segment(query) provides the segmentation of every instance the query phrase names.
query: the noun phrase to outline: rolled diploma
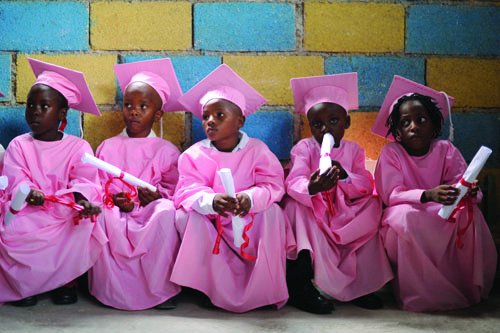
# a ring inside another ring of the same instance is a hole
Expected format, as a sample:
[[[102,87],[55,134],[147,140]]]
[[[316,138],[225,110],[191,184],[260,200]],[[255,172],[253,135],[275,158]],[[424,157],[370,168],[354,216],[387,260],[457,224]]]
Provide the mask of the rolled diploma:
[[[482,146],[476,154],[466,170],[462,178],[467,182],[472,183],[477,177],[482,168],[492,152],[492,150],[484,146]],[[457,199],[453,205],[447,206],[443,206],[437,214],[444,219],[448,219],[451,214],[460,201],[469,189],[460,183],[459,183],[454,186],[459,189],[460,193]]]
[[[82,157],[82,162],[90,164],[116,177],[120,177],[122,170],[117,167],[110,164],[95,157],[88,153],[84,153]],[[156,192],[158,188],[126,172],[123,172],[124,176],[123,175],[123,180],[134,186],[146,187],[150,189],[151,191]]]
[[[325,133],[323,137],[320,153],[320,159],[319,163],[320,175],[321,175],[326,172],[327,169],[332,166],[331,159],[329,155],[335,143],[334,137],[329,133]]]
[[[0,190],[5,190],[5,189],[8,185],[8,177],[6,176],[0,176]]]
[[[231,170],[227,168],[222,168],[216,173],[218,173],[225,190],[228,195],[234,198],[236,198],[235,192],[235,188]],[[234,245],[239,248],[244,242],[243,238],[242,238],[244,226],[244,221],[241,217],[237,216],[232,216],[232,223],[233,233]]]
[[[30,188],[27,184],[23,183],[22,183],[12,201],[11,205],[11,209],[16,211],[20,211],[24,202],[29,194],[31,189]],[[12,210],[8,210],[6,213],[4,221],[6,226],[7,226],[11,223],[15,216],[11,211]]]

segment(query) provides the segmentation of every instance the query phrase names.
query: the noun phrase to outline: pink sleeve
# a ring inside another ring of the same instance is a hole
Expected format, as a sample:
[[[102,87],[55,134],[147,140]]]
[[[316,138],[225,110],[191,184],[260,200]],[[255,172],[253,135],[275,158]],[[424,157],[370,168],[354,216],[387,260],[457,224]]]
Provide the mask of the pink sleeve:
[[[18,140],[14,140],[10,142],[10,143],[4,155],[4,167],[3,174],[8,177],[9,184],[4,193],[14,195],[22,182],[26,183],[30,188],[34,188],[40,190],[33,182],[31,177],[31,173],[28,168],[26,164],[27,162],[22,149],[19,144]]]
[[[381,197],[385,205],[390,206],[403,203],[419,203],[424,189],[410,189],[405,186],[404,177],[404,171],[402,168],[397,152],[392,149],[388,149],[387,144],[383,149],[378,159],[375,174],[375,181],[377,192]]]
[[[87,142],[83,142],[72,156],[71,171],[70,169],[69,175],[70,179],[68,185],[68,190],[63,192],[76,192],[81,194],[90,202],[99,206],[102,202],[101,187],[97,168],[89,167],[89,165],[82,162],[81,158],[85,152],[86,153],[93,155],[93,150]]]
[[[273,153],[264,144],[262,150],[256,155],[258,159],[254,164],[254,173],[255,185],[245,191],[248,192],[252,195],[253,203],[252,212],[256,213],[261,212],[270,207],[274,203],[280,201],[284,193],[284,174],[283,169],[279,161]]]
[[[350,180],[350,182],[339,181],[337,187],[338,188],[343,191],[347,200],[352,200],[357,199],[363,197],[367,195],[372,195],[373,191],[373,179],[369,171],[365,167],[365,154],[364,150],[360,147],[356,145],[352,154],[352,166],[351,170],[346,170],[347,173]]]
[[[159,190],[163,197],[172,200],[177,183],[179,175],[177,167],[177,163],[179,158],[180,152],[176,149],[168,149],[166,153],[162,157],[161,161],[160,161],[162,169],[161,173],[162,177],[160,182],[157,186]]]

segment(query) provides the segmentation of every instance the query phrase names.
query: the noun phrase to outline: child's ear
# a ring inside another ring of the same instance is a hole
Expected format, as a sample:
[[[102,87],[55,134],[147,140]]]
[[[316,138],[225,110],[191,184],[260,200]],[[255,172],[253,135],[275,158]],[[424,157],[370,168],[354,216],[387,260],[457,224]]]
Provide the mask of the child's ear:
[[[66,108],[62,108],[61,110],[60,108],[59,114],[59,118],[58,116],[59,121],[61,121],[67,117],[67,115],[68,109]]]
[[[156,122],[160,120],[163,114],[163,111],[160,109],[156,111],[154,117],[154,122]]]
[[[351,119],[349,115],[346,116],[345,129],[348,129],[350,127],[351,123]]]
[[[245,119],[245,115],[244,117],[243,115],[239,117],[238,124],[238,128],[240,129],[244,126],[246,118]]]

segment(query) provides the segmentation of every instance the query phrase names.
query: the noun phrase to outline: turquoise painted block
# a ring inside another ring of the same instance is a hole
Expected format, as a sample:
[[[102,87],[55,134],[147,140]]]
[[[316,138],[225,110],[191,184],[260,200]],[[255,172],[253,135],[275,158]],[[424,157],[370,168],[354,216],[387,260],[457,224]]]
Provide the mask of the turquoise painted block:
[[[234,2],[230,3],[203,3],[194,5],[194,39],[195,49],[206,50],[235,51],[282,51],[295,49],[295,9],[293,4],[261,2]]]
[[[0,143],[6,148],[9,142],[14,138],[19,135],[30,132],[30,130],[25,119],[25,107],[0,107],[0,122],[1,126],[0,135]],[[66,133],[78,136],[80,132],[78,118],[81,113],[75,110],[70,110],[67,117],[68,123],[65,130]]]
[[[0,4],[0,50],[14,50],[26,52],[51,51],[65,51],[88,50],[89,32],[89,5],[85,2],[73,2],[59,1],[55,2],[3,1]]]
[[[500,168],[500,113],[453,113],[454,135],[454,139],[453,143],[460,151],[468,164],[482,145],[489,147],[493,151],[486,164],[487,167],[496,168]],[[447,119],[442,131],[441,139],[447,139],[449,134],[449,119]]]
[[[5,101],[9,99],[11,95],[11,58],[10,54],[0,54],[0,90],[6,97],[0,97],[0,101]]]
[[[264,142],[275,155],[280,159],[285,159],[290,158],[290,152],[293,145],[293,117],[288,111],[263,111],[251,114],[246,120],[245,125],[242,129],[251,137],[256,138]],[[205,134],[202,127],[201,120],[193,116],[192,127],[192,142],[194,143],[202,140],[206,138]]]
[[[182,90],[185,93],[191,88],[222,63],[221,57],[215,56],[175,56],[170,58],[171,60]],[[135,62],[139,61],[162,58],[166,56],[131,56],[125,56],[125,63]],[[117,91],[117,102],[121,104],[122,98],[122,93],[118,86]]]
[[[425,59],[420,57],[405,58],[399,57],[372,57],[357,56],[353,57],[330,57],[325,60],[324,73],[328,75],[352,72],[358,72],[359,103],[360,107],[380,107],[382,104],[392,82],[394,75],[399,75],[419,83],[425,84]]]
[[[478,55],[500,54],[500,7],[494,6],[455,6],[433,5],[417,5],[410,7],[407,22],[407,34],[406,51],[413,53],[438,54],[455,54]]]

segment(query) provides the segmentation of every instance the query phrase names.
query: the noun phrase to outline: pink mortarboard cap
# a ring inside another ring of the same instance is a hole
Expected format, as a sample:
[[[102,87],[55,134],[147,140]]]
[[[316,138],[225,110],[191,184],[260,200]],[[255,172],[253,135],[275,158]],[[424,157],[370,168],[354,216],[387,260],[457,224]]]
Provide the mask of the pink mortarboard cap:
[[[162,101],[162,111],[167,112],[180,111],[184,108],[178,104],[178,99],[182,96],[182,92],[170,59],[168,58],[157,59],[114,65],[114,70],[121,89],[123,93],[130,84],[136,82],[140,82],[150,85],[158,94]]]
[[[293,78],[290,81],[293,92],[296,113],[307,113],[310,108],[317,104],[326,102],[338,104],[344,108],[346,112],[358,108],[358,95],[357,72],[333,75],[315,76],[311,77]]]
[[[394,106],[401,97],[410,95],[414,93],[417,93],[431,97],[436,103],[442,114],[445,121],[450,112],[454,99],[453,97],[447,95],[443,92],[439,92],[431,88],[417,83],[397,75],[395,75],[388,92],[378,113],[377,117],[371,131],[375,134],[385,138],[387,133],[388,129],[385,125],[388,118],[393,109]],[[393,135],[390,132],[386,139],[394,141]]]
[[[204,106],[210,101],[214,99],[224,99],[229,101],[238,106],[241,110],[244,116],[248,116],[268,101],[239,76],[227,65],[222,64],[203,79],[178,100],[185,108],[196,116],[201,119]]]
[[[0,97],[4,97],[5,96],[0,90]]]
[[[67,100],[70,108],[99,116],[101,115],[99,110],[90,91],[84,76],[82,72],[77,71],[37,60],[36,59],[28,58],[28,60],[34,73],[37,78],[33,86],[39,84],[48,86],[60,92]]]

